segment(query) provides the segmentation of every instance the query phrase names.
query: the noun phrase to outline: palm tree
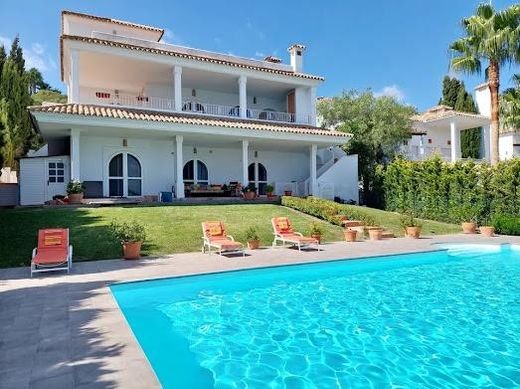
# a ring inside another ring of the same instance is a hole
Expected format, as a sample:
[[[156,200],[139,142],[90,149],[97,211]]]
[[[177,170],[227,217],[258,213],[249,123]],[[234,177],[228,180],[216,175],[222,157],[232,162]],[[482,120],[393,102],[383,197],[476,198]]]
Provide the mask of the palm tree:
[[[514,74],[513,79],[514,87],[505,90],[501,96],[500,105],[500,111],[502,130],[508,131],[512,129],[519,130],[520,128],[520,74]]]
[[[477,7],[476,14],[462,20],[462,25],[466,35],[451,44],[450,49],[457,53],[451,60],[451,67],[457,71],[462,71],[472,74],[480,74],[483,60],[487,63],[487,75],[491,98],[490,155],[491,164],[496,164],[498,160],[499,128],[499,101],[500,67],[508,63],[520,63],[520,4],[515,4],[498,13],[490,4],[482,4]]]

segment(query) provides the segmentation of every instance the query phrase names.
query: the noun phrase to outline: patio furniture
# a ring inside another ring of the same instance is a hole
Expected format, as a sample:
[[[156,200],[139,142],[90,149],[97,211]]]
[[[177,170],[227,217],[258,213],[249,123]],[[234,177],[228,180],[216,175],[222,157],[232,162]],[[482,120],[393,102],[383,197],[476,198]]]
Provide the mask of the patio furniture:
[[[211,248],[214,247],[220,255],[227,254],[237,254],[242,253],[242,256],[245,256],[244,246],[241,242],[236,242],[232,236],[226,233],[224,223],[220,221],[207,221],[202,223],[203,237],[203,243],[202,252],[205,253],[207,249],[210,255],[212,253]]]
[[[319,252],[320,248],[319,240],[315,238],[311,237],[306,237],[302,234],[298,232],[295,232],[290,221],[287,217],[276,217],[271,219],[274,232],[274,239],[272,245],[274,247],[276,247],[278,242],[281,242],[283,246],[288,243],[298,247],[298,249],[300,252],[302,247],[310,247],[314,245]]]
[[[69,243],[69,229],[54,228],[56,229],[43,229],[38,231],[38,246],[33,250],[31,264],[31,278],[34,273],[41,272],[57,271],[66,270],[68,274],[72,266],[72,257],[73,247]]]

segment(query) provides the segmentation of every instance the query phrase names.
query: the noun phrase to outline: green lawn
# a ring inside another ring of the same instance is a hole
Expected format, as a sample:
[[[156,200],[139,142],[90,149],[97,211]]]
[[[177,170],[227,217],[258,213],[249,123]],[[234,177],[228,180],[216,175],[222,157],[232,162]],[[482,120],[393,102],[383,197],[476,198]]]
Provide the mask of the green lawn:
[[[74,246],[74,259],[79,260],[118,258],[121,252],[119,243],[111,237],[108,226],[112,220],[136,220],[144,224],[147,230],[148,240],[143,248],[143,255],[156,255],[201,250],[201,220],[223,220],[226,224],[229,232],[236,240],[244,242],[244,234],[247,227],[257,226],[263,245],[270,245],[272,240],[272,231],[270,220],[273,216],[289,216],[297,230],[307,233],[314,218],[278,205],[245,205],[239,205],[120,207],[92,208],[44,208],[0,210],[0,267],[8,267],[29,264],[32,249],[36,244],[38,229],[48,227],[68,227],[71,231],[71,241]],[[398,234],[400,233],[399,215],[383,211],[363,208],[372,213],[377,222]],[[423,228],[425,234],[458,232],[458,226],[435,222],[426,222]],[[324,241],[335,241],[343,239],[342,230],[326,222],[320,221],[324,231]]]

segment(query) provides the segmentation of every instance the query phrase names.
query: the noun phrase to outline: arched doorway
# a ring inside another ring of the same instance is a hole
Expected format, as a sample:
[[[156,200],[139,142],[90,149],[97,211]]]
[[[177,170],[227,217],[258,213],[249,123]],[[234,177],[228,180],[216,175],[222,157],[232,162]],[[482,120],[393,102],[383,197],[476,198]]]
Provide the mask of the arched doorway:
[[[249,182],[254,184],[258,189],[258,195],[266,195],[267,177],[267,171],[264,165],[258,162],[254,162],[249,165],[248,170],[248,178]]]
[[[184,184],[209,185],[209,178],[208,169],[205,163],[200,160],[195,159],[189,161],[184,165],[183,172],[183,180]]]
[[[122,152],[112,157],[109,163],[108,168],[109,196],[112,197],[134,197],[142,195],[142,171],[141,164],[135,156],[126,152]]]

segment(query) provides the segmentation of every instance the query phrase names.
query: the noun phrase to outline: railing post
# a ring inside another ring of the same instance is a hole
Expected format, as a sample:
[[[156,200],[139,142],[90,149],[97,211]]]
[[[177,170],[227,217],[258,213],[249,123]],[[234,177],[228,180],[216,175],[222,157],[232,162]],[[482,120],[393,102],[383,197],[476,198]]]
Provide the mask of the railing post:
[[[175,111],[179,112],[182,111],[182,67],[177,65],[175,66],[174,67],[174,103]]]

